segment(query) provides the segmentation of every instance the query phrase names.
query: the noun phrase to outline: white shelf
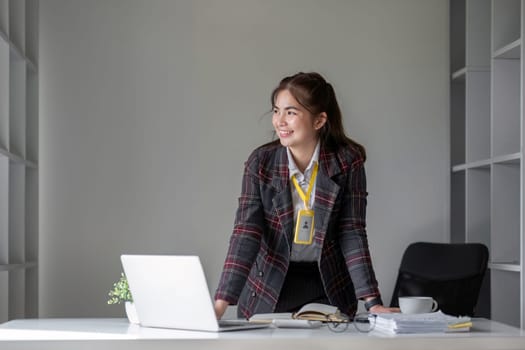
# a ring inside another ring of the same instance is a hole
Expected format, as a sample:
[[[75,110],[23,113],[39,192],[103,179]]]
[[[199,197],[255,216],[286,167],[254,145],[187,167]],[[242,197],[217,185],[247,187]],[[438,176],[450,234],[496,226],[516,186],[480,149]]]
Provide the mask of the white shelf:
[[[492,164],[492,160],[490,159],[484,159],[482,160],[476,161],[468,163],[460,164],[453,166],[452,169],[453,172],[463,171],[469,169],[481,169],[486,168],[484,169],[489,169],[491,164]]]
[[[38,214],[38,163],[39,159],[38,140],[38,71],[37,67],[38,53],[38,0],[0,0],[0,77],[0,154],[0,322],[15,318],[38,317]]]
[[[525,249],[524,219],[525,213],[525,169],[522,158],[525,123],[523,112],[525,69],[522,59],[523,20],[525,16],[524,0],[450,0],[451,97],[450,109],[451,119],[451,242],[481,242],[488,246],[491,260],[489,273],[483,285],[491,285],[481,290],[480,300],[486,301],[480,308],[489,304],[485,317],[525,328],[525,272],[522,268]],[[478,67],[490,67],[486,72]]]
[[[9,49],[10,55],[12,55],[13,59],[20,61],[24,61],[28,67],[32,71],[38,71],[38,68],[35,62],[35,58],[31,58],[20,49],[20,47],[11,40],[6,33],[0,30],[0,42],[6,43]],[[36,46],[39,43],[35,43]],[[1,2],[3,0],[0,0],[0,4]]]
[[[29,269],[36,268],[38,265],[36,261],[32,261],[34,262],[28,262],[21,264],[0,264],[0,271],[8,271],[21,270],[25,270]]]
[[[24,54],[20,49],[20,48],[16,46],[13,42],[9,41],[9,43],[11,58],[16,61],[25,62],[25,58]]]
[[[466,66],[452,73],[451,78],[453,80],[460,80],[464,81],[467,70]]]
[[[0,148],[0,156],[2,155],[9,159],[11,162],[16,163],[22,164],[29,168],[34,168],[34,169],[38,168],[38,164],[37,163],[32,161],[26,160],[17,155],[13,154],[9,152],[4,149]]]
[[[29,69],[33,71],[37,71],[38,69],[35,63],[22,52],[19,47],[18,47],[12,42],[8,40],[11,55],[14,60],[23,62],[27,65]]]
[[[489,263],[489,269],[494,270],[502,271],[517,272],[521,272],[521,267],[517,262],[507,263],[491,262],[493,263]]]
[[[498,59],[520,59],[521,55],[521,39],[518,39],[513,42],[497,50],[493,53],[493,58]]]
[[[470,169],[490,169],[491,159],[484,159],[478,161],[467,163],[467,168]]]
[[[451,78],[454,81],[463,81],[465,80],[465,76],[470,72],[490,72],[490,66],[470,66],[468,67],[463,67],[452,73]]]
[[[493,164],[507,163],[510,164],[519,164],[521,160],[521,152],[515,152],[517,153],[506,154],[498,156],[492,158],[484,159],[477,161],[454,165],[452,168],[452,173],[464,171],[468,169],[488,169]]]
[[[492,159],[492,164],[504,163],[519,164],[519,163],[521,159],[521,152],[518,152],[514,153],[505,155],[497,156]]]

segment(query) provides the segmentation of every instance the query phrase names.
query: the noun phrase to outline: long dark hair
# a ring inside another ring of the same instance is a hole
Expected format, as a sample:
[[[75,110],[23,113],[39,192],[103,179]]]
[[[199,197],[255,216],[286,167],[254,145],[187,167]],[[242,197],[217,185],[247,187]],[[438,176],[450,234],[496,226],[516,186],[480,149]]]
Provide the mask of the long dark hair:
[[[283,78],[279,84],[273,91],[271,95],[272,108],[275,104],[277,96],[281,91],[287,90],[307,111],[314,115],[324,112],[327,114],[327,121],[321,129],[320,134],[321,143],[327,148],[336,149],[340,147],[349,145],[356,149],[365,160],[366,158],[366,152],[363,146],[346,136],[342,121],[342,115],[336,97],[335,92],[331,84],[326,81],[319,73],[313,72],[307,73],[299,72],[297,74]]]

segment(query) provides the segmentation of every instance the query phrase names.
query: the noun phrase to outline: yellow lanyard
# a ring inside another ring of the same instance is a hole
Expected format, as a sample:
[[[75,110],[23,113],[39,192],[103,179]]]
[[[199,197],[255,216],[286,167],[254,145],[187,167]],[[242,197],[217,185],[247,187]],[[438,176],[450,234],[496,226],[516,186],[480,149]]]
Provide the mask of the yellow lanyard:
[[[295,176],[296,175],[292,176],[292,180],[297,191],[300,197],[303,201],[306,209],[309,209],[309,205],[308,205],[313,186],[315,183],[316,178],[318,170],[318,163],[315,163],[309,183],[308,189],[306,194],[304,193]]]

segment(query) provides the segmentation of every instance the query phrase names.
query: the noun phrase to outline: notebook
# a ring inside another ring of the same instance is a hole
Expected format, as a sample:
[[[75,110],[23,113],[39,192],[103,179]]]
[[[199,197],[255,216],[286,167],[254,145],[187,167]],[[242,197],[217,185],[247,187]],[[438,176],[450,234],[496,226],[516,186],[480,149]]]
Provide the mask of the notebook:
[[[233,320],[217,321],[202,265],[198,256],[152,255],[125,255],[120,256],[123,267],[136,308],[141,326],[215,332],[241,330],[267,327],[267,325],[249,323],[244,320]]]

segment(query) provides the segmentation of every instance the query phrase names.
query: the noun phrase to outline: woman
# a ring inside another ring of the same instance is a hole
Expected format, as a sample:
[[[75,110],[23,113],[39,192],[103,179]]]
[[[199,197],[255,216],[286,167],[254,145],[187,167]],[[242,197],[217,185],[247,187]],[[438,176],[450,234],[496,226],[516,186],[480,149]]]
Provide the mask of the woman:
[[[358,299],[364,300],[366,309],[374,313],[398,311],[398,309],[383,307],[371,262],[365,228],[366,205],[365,148],[345,136],[342,118],[333,88],[319,73],[299,73],[282,80],[270,96],[273,109],[272,123],[279,139],[256,149],[245,164],[241,195],[229,247],[220,281],[215,296],[215,310],[217,318],[221,318],[229,304],[238,304],[238,316],[248,318],[257,313],[296,311],[305,304],[315,302],[335,305],[343,312],[351,316],[355,314]]]

